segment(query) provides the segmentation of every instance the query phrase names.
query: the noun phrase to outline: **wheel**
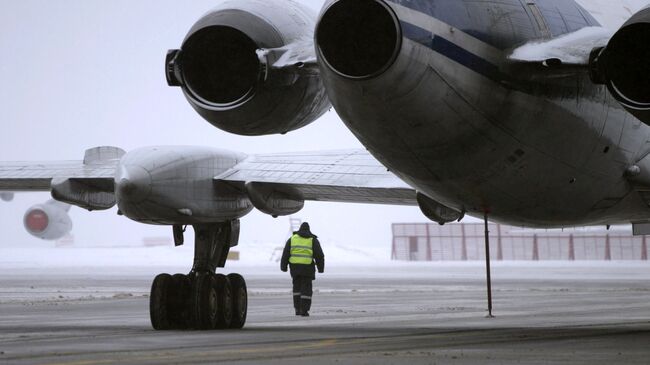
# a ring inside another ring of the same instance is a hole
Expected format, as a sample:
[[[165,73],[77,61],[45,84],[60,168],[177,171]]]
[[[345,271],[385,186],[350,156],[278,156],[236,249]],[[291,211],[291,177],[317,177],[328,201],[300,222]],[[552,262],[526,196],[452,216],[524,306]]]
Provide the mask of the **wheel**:
[[[153,280],[150,296],[150,317],[153,328],[157,330],[167,330],[171,328],[171,310],[168,296],[169,290],[172,285],[172,276],[168,274],[160,274]]]
[[[172,286],[168,293],[168,300],[170,304],[171,310],[170,320],[172,328],[179,329],[186,329],[190,327],[190,322],[189,307],[192,285],[192,283],[188,275],[180,274],[176,274],[172,276]]]
[[[193,328],[204,330],[215,328],[217,320],[218,298],[214,274],[208,273],[199,273],[195,277],[192,287],[191,304]]]
[[[218,302],[217,319],[215,328],[222,329],[230,328],[233,316],[232,305],[233,302],[232,297],[231,284],[229,279],[224,274],[215,274],[215,280]]]
[[[243,328],[247,317],[247,289],[245,280],[240,274],[229,274],[228,277],[231,285],[232,297],[232,310],[233,314],[230,328],[237,329]]]

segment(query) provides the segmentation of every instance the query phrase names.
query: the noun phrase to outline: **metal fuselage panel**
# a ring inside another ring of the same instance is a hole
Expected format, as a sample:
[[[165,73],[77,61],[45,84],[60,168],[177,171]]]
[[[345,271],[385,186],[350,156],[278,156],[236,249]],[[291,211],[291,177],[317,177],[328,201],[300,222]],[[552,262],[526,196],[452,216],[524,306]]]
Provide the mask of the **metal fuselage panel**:
[[[650,128],[625,112],[603,87],[594,85],[586,73],[551,80],[533,81],[509,71],[507,57],[513,49],[529,41],[559,36],[597,23],[589,13],[572,0],[538,0],[534,2],[519,0],[482,1],[456,0],[392,0],[387,2],[399,18],[403,39],[398,58],[385,74],[365,81],[347,79],[323,67],[323,76],[331,101],[346,124],[373,155],[414,188],[445,205],[477,215],[489,212],[492,219],[516,225],[547,227],[613,223],[647,218],[650,211],[624,177],[625,170],[649,152]]]
[[[196,147],[147,147],[130,152],[121,160],[116,179],[116,196],[120,211],[129,218],[139,222],[163,225],[209,223],[221,222],[241,218],[254,208],[244,193],[224,184],[215,183],[214,177],[226,171],[245,159],[246,155],[216,149]]]

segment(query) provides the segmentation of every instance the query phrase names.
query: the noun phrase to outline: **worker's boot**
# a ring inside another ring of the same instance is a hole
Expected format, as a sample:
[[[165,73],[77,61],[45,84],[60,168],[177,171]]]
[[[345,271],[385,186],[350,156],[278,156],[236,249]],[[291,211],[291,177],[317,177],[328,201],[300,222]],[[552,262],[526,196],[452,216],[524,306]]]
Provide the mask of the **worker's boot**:
[[[300,300],[301,304],[301,316],[306,317],[310,316],[309,315],[309,311],[311,306],[311,297],[308,297],[302,296]]]
[[[293,299],[295,312],[296,316],[298,316],[302,314],[301,308],[301,304],[300,293],[293,293]]]

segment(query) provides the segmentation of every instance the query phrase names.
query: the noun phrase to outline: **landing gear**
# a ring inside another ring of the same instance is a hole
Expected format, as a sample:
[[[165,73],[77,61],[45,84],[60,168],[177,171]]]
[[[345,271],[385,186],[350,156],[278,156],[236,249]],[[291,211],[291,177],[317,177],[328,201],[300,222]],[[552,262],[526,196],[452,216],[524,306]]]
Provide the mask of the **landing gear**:
[[[194,263],[192,270],[188,275],[180,274],[173,275],[161,274],[156,277],[152,285],[150,299],[150,315],[153,328],[157,330],[186,329],[208,330],[215,329],[239,329],[244,326],[247,314],[247,290],[244,278],[238,274],[222,275],[215,272],[217,267],[224,267],[230,247],[237,245],[239,233],[239,220],[230,222],[206,225],[195,225],[194,229],[196,233]]]
[[[172,319],[171,301],[169,297],[170,292],[170,288],[172,284],[172,276],[168,274],[160,274],[154,279],[151,290],[150,299],[150,316],[153,327],[157,330],[164,330],[171,329],[171,317]]]
[[[232,298],[231,285],[229,280],[224,274],[217,274],[215,277],[215,285],[217,296],[217,306],[219,309],[216,314],[215,328],[222,329],[230,328],[232,321],[232,308],[233,302]]]
[[[247,313],[247,289],[245,280],[240,274],[229,274],[228,278],[231,284],[232,302],[232,315],[231,328],[235,329],[239,329],[243,327],[246,321]]]

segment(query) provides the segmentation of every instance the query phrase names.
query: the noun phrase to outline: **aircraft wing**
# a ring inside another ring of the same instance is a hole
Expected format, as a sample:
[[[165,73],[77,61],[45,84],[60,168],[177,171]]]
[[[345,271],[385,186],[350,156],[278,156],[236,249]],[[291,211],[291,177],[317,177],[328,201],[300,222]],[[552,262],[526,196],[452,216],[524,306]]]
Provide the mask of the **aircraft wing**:
[[[50,191],[52,180],[58,178],[88,180],[109,180],[112,184],[115,173],[117,164],[88,165],[84,165],[82,161],[62,161],[58,162],[45,162],[41,163],[27,162],[20,162],[2,163],[0,166],[0,191],[8,191],[12,192],[23,191]]]
[[[119,159],[125,151],[111,147],[100,147],[87,150],[83,161],[18,162],[4,162],[0,164],[0,191],[10,192],[29,191],[51,191],[53,180],[70,180],[96,186],[112,186]]]
[[[416,192],[390,172],[365,150],[346,150],[346,151],[312,152],[254,155],[214,179],[243,187],[246,183],[256,183],[279,187],[286,187],[299,192],[303,199],[317,201],[368,203],[402,205],[417,205]]]

